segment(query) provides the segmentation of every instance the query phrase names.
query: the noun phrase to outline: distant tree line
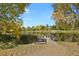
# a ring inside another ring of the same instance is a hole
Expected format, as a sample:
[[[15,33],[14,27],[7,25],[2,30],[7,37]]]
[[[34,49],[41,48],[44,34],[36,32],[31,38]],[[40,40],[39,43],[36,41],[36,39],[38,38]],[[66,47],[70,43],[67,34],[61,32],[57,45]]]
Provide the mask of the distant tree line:
[[[45,30],[55,30],[56,28],[56,26],[54,25],[51,26],[47,24],[45,25],[32,26],[33,27],[28,26],[26,29],[26,31],[35,31],[38,30],[36,31]]]

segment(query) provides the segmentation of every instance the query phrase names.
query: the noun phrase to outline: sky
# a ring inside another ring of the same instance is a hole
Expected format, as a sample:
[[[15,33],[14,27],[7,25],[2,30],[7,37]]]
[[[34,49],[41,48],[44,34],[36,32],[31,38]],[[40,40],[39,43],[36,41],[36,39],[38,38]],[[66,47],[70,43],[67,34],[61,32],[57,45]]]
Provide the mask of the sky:
[[[23,18],[23,26],[26,27],[30,26],[31,28],[31,26],[44,25],[48,24],[49,25],[54,25],[55,23],[53,19],[51,19],[51,15],[53,11],[53,9],[50,3],[32,3],[34,4],[30,4],[30,7],[29,5],[26,9],[25,7],[25,12],[20,16],[22,20]]]

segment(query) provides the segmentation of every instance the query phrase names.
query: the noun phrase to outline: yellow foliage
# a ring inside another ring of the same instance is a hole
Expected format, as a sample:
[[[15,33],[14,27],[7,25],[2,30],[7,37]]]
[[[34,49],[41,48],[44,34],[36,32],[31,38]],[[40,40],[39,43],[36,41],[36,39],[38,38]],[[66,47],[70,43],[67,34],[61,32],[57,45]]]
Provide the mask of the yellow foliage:
[[[52,16],[57,20],[63,20],[65,17],[61,10],[61,8],[58,9],[54,12]]]
[[[3,34],[7,34],[7,33],[15,35],[18,39],[19,38],[21,34],[21,25],[17,24],[18,23],[11,22],[7,21],[9,22],[5,21],[7,22],[1,21],[0,22],[0,33]]]

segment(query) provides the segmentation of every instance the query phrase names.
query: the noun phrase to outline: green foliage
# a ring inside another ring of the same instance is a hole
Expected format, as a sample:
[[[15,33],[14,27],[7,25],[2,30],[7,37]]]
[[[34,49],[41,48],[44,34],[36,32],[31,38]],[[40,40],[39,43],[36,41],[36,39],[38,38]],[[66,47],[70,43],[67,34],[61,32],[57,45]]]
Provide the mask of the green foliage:
[[[17,42],[20,44],[26,44],[33,43],[37,41],[37,36],[29,34],[27,35],[22,35],[19,41]]]
[[[10,42],[14,40],[15,41],[17,39],[16,36],[12,35],[0,35],[0,41],[4,42],[7,43],[5,42]]]
[[[78,42],[79,40],[79,34],[74,33],[76,34],[71,33],[67,34],[69,33],[57,33],[55,34],[56,38],[56,41],[66,41],[70,42],[68,41],[73,42]]]
[[[29,27],[26,28],[26,31],[32,31],[30,30],[34,31],[38,31],[39,29],[39,31],[44,30],[52,30],[54,28],[55,30],[55,26],[50,26],[47,24],[45,25],[41,25]]]
[[[17,46],[15,43],[11,42],[3,43],[4,42],[1,43],[0,41],[0,48],[3,49],[8,49],[13,48]]]

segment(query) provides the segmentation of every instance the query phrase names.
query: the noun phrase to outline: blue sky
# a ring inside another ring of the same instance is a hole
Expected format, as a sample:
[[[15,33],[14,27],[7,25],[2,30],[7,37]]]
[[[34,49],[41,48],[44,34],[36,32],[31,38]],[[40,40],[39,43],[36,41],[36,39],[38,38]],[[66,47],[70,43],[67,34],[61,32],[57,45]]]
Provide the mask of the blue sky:
[[[25,11],[27,12],[25,12],[20,16],[23,20],[23,25],[24,27],[31,26],[44,25],[48,24],[49,25],[53,25],[55,23],[54,20],[51,19],[51,15],[53,11],[53,9],[50,3],[35,3],[31,4],[28,8],[25,8]]]

